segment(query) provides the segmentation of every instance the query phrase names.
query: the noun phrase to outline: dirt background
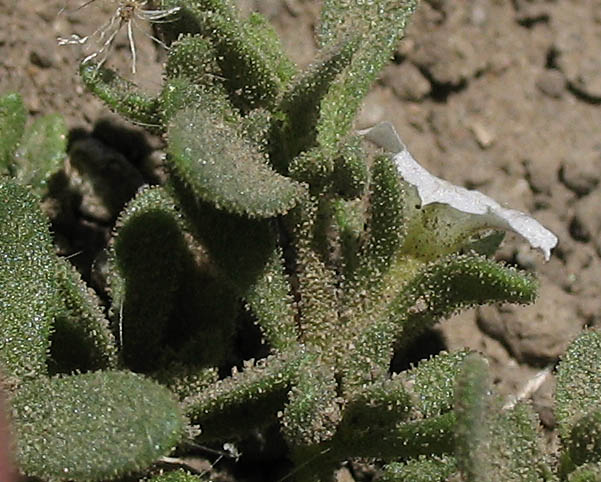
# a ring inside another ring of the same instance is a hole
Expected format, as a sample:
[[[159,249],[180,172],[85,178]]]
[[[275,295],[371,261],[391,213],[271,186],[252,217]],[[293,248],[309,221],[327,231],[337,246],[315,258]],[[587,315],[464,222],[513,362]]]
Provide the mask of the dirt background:
[[[422,340],[425,345],[443,345],[452,350],[465,345],[488,354],[498,388],[505,394],[517,394],[541,368],[554,365],[568,343],[585,326],[597,325],[601,319],[601,58],[601,0],[423,0],[393,60],[369,95],[356,125],[363,128],[383,120],[392,121],[415,157],[436,174],[458,184],[483,191],[506,206],[529,212],[559,236],[559,245],[548,264],[519,239],[509,236],[499,257],[538,274],[542,286],[538,303],[527,307],[490,307],[469,311],[443,323],[436,334]],[[65,4],[65,0],[0,0],[0,92],[20,91],[32,116],[56,112],[64,115],[70,128],[82,134],[117,159],[154,155],[145,147],[133,153],[111,145],[111,136],[102,135],[101,120],[112,117],[104,106],[83,88],[75,70],[86,49],[79,46],[58,47],[56,38],[74,33],[85,35],[96,31],[114,11],[114,1],[99,0],[85,9],[73,12],[77,2]],[[250,0],[240,4],[244,13],[256,8],[273,21],[288,52],[300,66],[308,65],[316,52],[312,34],[319,12],[319,2],[307,0]],[[150,39],[137,31],[138,74],[131,76],[131,57],[124,32],[120,32],[107,63],[149,90],[159,90],[162,55]],[[553,429],[550,395],[553,389],[552,375],[532,397],[546,428]],[[149,147],[160,145],[158,139],[148,139]]]

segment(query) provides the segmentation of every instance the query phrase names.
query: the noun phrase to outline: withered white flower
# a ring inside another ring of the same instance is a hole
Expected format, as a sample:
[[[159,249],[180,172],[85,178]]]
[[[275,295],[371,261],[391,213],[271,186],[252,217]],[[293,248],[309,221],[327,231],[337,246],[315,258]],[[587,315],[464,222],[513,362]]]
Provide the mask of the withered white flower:
[[[474,231],[490,228],[514,231],[526,239],[533,248],[538,248],[544,253],[545,261],[549,259],[551,251],[557,244],[557,237],[529,215],[516,210],[503,208],[499,203],[482,193],[454,185],[431,174],[418,163],[409,152],[391,123],[383,122],[371,128],[359,131],[359,134],[390,153],[402,179],[415,188],[422,208],[429,206],[435,207],[450,220],[443,228],[447,234],[455,235],[459,230]]]
[[[111,45],[124,26],[126,27],[129,46],[132,57],[132,73],[136,74],[136,49],[133,29],[136,24],[136,19],[155,23],[163,21],[179,11],[180,6],[162,10],[147,9],[148,0],[109,0],[117,5],[114,12],[108,20],[90,35],[84,37],[74,34],[66,38],[58,37],[58,45],[82,45],[90,43],[95,43],[99,47],[81,61],[85,63],[95,60],[98,67],[102,66],[107,60]],[[97,0],[88,0],[76,10],[86,7]],[[148,36],[154,41],[166,47],[158,38]]]

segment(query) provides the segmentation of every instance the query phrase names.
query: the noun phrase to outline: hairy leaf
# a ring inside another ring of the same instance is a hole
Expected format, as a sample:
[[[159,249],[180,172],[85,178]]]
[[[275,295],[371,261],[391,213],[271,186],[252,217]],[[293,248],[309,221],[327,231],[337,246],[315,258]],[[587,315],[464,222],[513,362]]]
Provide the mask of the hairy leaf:
[[[411,459],[403,463],[395,462],[385,466],[382,473],[376,480],[379,482],[444,482],[456,471],[456,463],[453,457],[446,456],[440,457],[427,457],[423,456],[416,459]]]
[[[176,115],[169,128],[169,150],[176,172],[194,192],[196,196],[213,204],[218,208],[231,212],[259,218],[270,217],[287,212],[291,208],[303,197],[304,189],[301,185],[276,173],[268,167],[265,157],[255,146],[238,132],[208,111],[197,109],[188,109]]]
[[[187,397],[183,402],[183,406],[192,423],[200,425],[203,440],[222,439],[230,437],[238,437],[250,430],[269,422],[275,421],[276,413],[283,405],[292,379],[301,361],[306,355],[302,352],[290,352],[262,360],[255,365],[251,363],[239,374],[236,369],[231,377],[225,378],[200,393]]]
[[[589,412],[591,408],[596,406],[601,398],[601,333],[591,330],[583,333],[571,343],[562,359],[558,369],[555,413],[558,422],[560,434],[564,439],[568,439],[572,428],[580,418]]]
[[[401,458],[414,458],[423,455],[439,455],[452,453],[454,449],[454,436],[456,428],[456,421],[454,412],[449,412],[443,415],[415,421],[410,421],[376,429],[372,427],[362,428],[351,423],[343,424],[337,434],[333,450],[339,451],[342,455],[341,460],[350,457],[377,457],[378,459],[392,461]]]
[[[244,112],[255,108],[272,106],[281,88],[282,61],[276,62],[274,47],[265,43],[266,30],[259,27],[257,18],[248,20],[246,24],[239,19],[234,5],[230,1],[204,0],[196,0],[189,2],[179,0],[167,2],[170,7],[181,6],[183,16],[190,15],[194,18],[201,33],[210,40],[217,53],[217,58],[230,98],[234,104]]]
[[[280,102],[278,110],[281,114],[280,123],[275,123],[273,133],[274,139],[273,146],[276,150],[273,154],[273,161],[277,169],[285,173],[292,159],[302,152],[315,147],[316,132],[316,125],[320,115],[319,109],[321,101],[328,91],[332,82],[336,77],[350,62],[358,46],[357,38],[351,37],[342,40],[339,44],[320,52],[320,58],[294,80]],[[331,150],[321,154],[328,160],[336,151]]]
[[[486,360],[475,354],[470,354],[464,359],[457,381],[455,397],[455,412],[457,416],[456,447],[456,453],[458,468],[467,482],[477,482],[492,481],[493,474],[490,459],[491,455],[487,448],[491,442],[491,435],[487,415],[491,407],[490,396],[490,385]]]
[[[246,296],[249,307],[257,318],[258,323],[267,342],[273,350],[282,351],[292,347],[298,340],[299,335],[294,316],[293,302],[290,283],[284,271],[281,249],[275,249],[263,272],[255,284],[251,286]]]
[[[202,476],[192,474],[182,469],[169,472],[159,475],[155,476],[148,480],[148,482],[201,482],[209,480]]]
[[[182,229],[183,225],[176,206],[170,196],[161,188],[151,188],[142,191],[126,206],[117,223],[117,231],[110,253],[111,274],[109,278],[109,284],[112,296],[112,312],[118,327],[119,342],[122,347],[124,360],[135,370],[143,371],[155,368],[163,345],[163,335],[174,306],[175,296],[179,285],[184,253],[186,249]]]
[[[334,370],[312,357],[306,357],[292,379],[292,387],[288,395],[288,401],[281,417],[280,422],[283,434],[291,447],[306,445],[310,446],[330,439],[334,434],[341,417],[340,410],[337,399],[337,384]]]
[[[29,476],[59,480],[100,480],[109,479],[145,468],[161,456],[167,454],[182,437],[184,421],[177,404],[168,390],[153,382],[132,373],[122,372],[97,372],[59,378],[40,378],[22,387],[12,400],[13,421],[18,434],[16,455],[20,467]]]
[[[0,174],[4,175],[9,174],[13,174],[13,167],[14,155],[24,132],[27,115],[21,95],[15,93],[11,93],[0,97]]]
[[[4,371],[8,376],[20,379],[37,376],[47,373],[46,360],[50,342],[50,335],[55,317],[61,304],[57,283],[57,261],[50,237],[48,221],[39,208],[37,198],[26,188],[11,181],[0,182],[0,224],[2,231],[0,238],[0,301],[0,330],[2,334],[0,338],[0,362]]]
[[[402,289],[402,294],[391,304],[390,315],[403,329],[403,344],[409,341],[408,336],[414,336],[435,322],[450,315],[458,309],[495,302],[526,303],[532,302],[536,295],[538,284],[531,276],[486,258],[472,255],[450,255],[427,265]]]
[[[31,186],[37,191],[42,191],[52,175],[62,168],[66,157],[67,137],[67,125],[60,115],[48,115],[38,119],[27,129],[15,154],[14,171],[14,178],[22,184]]]
[[[601,462],[601,411],[593,409],[589,412],[578,419],[574,424],[570,433],[569,437],[565,442],[567,453],[569,454],[571,462],[577,466],[587,463],[592,463]]]
[[[65,371],[80,370],[93,370],[115,368],[117,363],[117,354],[114,336],[100,306],[100,301],[93,291],[85,285],[80,275],[67,260],[59,259],[57,264],[58,286],[64,305],[56,321],[55,331],[52,336],[51,354],[53,362],[57,365],[55,370]]]
[[[361,46],[342,75],[338,76],[321,103],[317,142],[321,146],[336,146],[351,128],[352,122],[365,96],[381,70],[390,59],[402,36],[408,21],[416,6],[416,0],[387,0],[372,2],[357,0],[334,0],[327,2],[323,10],[322,23],[325,27],[322,37],[322,43],[327,44],[351,32],[361,38]],[[343,24],[338,28],[329,28],[328,24]],[[340,19],[335,19],[336,15],[340,15]]]
[[[443,353],[429,359],[420,361],[416,368],[404,372],[400,375],[410,393],[414,394],[413,399],[416,407],[424,417],[439,415],[452,409],[454,405],[455,397],[456,378],[460,371],[463,362],[470,353],[466,350],[453,353]]]
[[[80,74],[86,87],[106,103],[109,107],[132,121],[151,127],[161,128],[158,111],[158,100],[138,90],[135,84],[122,78],[112,70],[89,63],[81,64]]]

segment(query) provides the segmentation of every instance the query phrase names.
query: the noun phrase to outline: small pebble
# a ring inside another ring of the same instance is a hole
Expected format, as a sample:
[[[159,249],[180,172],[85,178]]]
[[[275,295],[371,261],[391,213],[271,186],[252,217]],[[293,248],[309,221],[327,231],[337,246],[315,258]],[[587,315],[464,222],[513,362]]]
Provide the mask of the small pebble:
[[[566,82],[564,75],[558,70],[553,69],[551,70],[548,69],[541,72],[536,81],[537,88],[545,95],[552,98],[560,98],[565,90]]]
[[[495,137],[493,133],[481,123],[475,122],[471,125],[471,129],[479,146],[483,149],[487,149],[489,147],[494,143]]]

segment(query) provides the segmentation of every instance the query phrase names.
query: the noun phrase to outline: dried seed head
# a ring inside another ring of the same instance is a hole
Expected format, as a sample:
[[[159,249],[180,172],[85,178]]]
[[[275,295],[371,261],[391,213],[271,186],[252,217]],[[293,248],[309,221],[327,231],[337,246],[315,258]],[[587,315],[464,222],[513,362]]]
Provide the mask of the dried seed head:
[[[132,59],[132,73],[136,74],[136,48],[134,36],[134,27],[138,28],[136,19],[153,23],[171,20],[171,17],[179,11],[181,7],[176,7],[168,9],[147,9],[148,0],[99,0],[112,3],[116,6],[114,11],[106,22],[90,35],[84,37],[74,34],[65,38],[59,36],[58,41],[59,45],[90,45],[92,52],[83,59],[83,63],[94,61],[98,67],[102,66],[107,60],[112,45],[119,33],[125,28]],[[98,0],[88,0],[74,10],[77,11],[97,1]],[[146,33],[145,35],[166,48],[160,40]]]

